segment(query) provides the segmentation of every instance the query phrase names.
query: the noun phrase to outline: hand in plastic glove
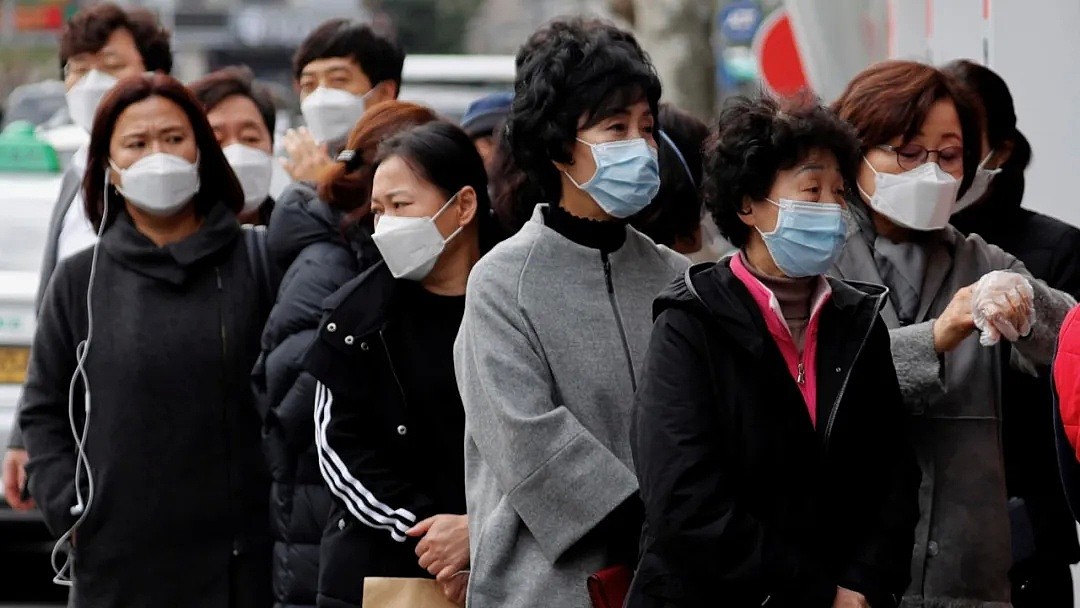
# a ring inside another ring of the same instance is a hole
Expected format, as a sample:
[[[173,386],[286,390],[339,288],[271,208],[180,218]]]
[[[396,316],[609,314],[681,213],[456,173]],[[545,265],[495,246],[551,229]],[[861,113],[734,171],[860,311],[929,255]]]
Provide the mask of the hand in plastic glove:
[[[1008,341],[1013,342],[1028,335],[1035,321],[1034,292],[1030,282],[1020,274],[1008,271],[994,271],[985,275],[975,284],[972,294],[973,316],[975,325],[981,332],[980,343],[985,346],[995,345],[1003,338]]]
[[[284,147],[290,159],[282,161],[284,168],[295,181],[318,181],[324,169],[332,164],[326,145],[317,143],[305,126],[298,129],[291,129],[287,131],[284,140]]]

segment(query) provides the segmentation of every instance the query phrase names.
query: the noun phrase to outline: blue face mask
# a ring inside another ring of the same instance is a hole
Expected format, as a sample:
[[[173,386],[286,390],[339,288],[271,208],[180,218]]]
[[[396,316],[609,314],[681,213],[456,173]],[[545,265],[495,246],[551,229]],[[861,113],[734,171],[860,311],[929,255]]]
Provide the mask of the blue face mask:
[[[775,229],[767,233],[758,229],[777,267],[786,275],[793,278],[822,275],[828,271],[845,245],[847,229],[841,206],[833,203],[812,203],[782,199],[778,202],[765,199],[780,208]]]
[[[582,143],[590,147],[596,164],[596,172],[586,183],[579,184],[567,174],[571,182],[592,197],[604,212],[616,218],[627,218],[641,211],[652,201],[659,189],[660,182],[657,152],[642,138],[595,144],[578,139]]]

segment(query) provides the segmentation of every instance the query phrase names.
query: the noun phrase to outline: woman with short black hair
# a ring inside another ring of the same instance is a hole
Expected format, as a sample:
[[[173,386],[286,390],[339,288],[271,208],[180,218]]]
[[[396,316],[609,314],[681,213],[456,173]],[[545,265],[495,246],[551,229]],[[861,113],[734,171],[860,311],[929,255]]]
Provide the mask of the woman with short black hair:
[[[586,579],[598,569],[635,562],[642,515],[628,440],[630,408],[647,339],[652,298],[687,265],[685,258],[653,242],[626,224],[629,218],[647,206],[660,186],[654,128],[661,83],[634,36],[603,22],[576,19],[551,23],[534,34],[518,54],[515,96],[508,119],[509,141],[517,164],[541,199],[517,201],[524,206],[535,206],[531,221],[481,260],[471,275],[464,318],[454,354],[466,417],[465,472],[472,540],[470,605],[514,608],[587,605]]]
[[[849,284],[824,276],[846,240],[844,193],[854,178],[859,143],[850,128],[817,103],[738,98],[726,105],[706,152],[706,201],[719,228],[741,251],[719,262],[695,266],[667,289],[654,306],[656,321],[636,398],[631,438],[646,514],[642,557],[628,607],[777,606],[784,608],[895,607],[907,583],[911,541],[917,514],[917,468],[906,440],[903,404],[892,363],[887,330],[878,315],[886,290],[875,286]]]

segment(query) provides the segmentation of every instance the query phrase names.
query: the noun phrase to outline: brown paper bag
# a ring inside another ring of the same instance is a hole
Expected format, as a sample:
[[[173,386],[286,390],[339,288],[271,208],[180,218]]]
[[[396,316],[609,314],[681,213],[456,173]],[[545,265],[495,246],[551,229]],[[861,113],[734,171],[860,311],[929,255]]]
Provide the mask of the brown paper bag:
[[[369,577],[364,579],[363,608],[461,608],[446,598],[436,580],[419,578],[403,578]]]

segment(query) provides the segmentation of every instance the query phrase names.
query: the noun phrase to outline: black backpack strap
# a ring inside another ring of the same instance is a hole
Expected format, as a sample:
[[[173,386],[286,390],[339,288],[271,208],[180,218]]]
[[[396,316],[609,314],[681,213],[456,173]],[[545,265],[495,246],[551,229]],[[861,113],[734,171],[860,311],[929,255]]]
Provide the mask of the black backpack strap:
[[[276,299],[277,287],[269,258],[266,227],[261,225],[244,225],[243,230],[246,250],[250,267],[258,289],[260,301],[260,307],[264,315],[268,314]]]

